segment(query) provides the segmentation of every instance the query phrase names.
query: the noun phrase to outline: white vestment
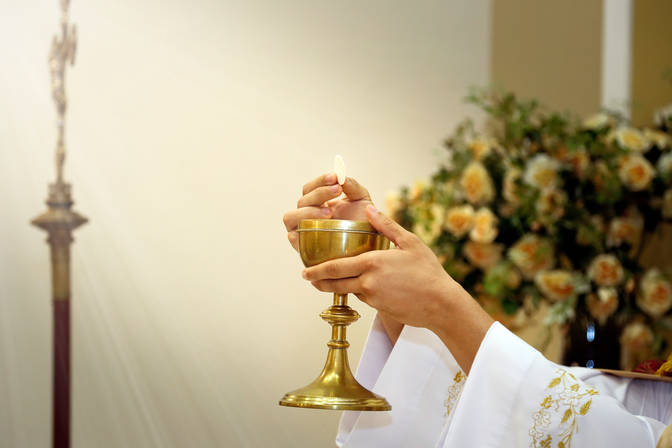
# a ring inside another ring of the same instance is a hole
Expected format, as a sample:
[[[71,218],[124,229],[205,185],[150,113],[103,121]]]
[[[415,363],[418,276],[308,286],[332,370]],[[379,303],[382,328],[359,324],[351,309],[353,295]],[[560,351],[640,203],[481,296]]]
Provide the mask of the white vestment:
[[[425,329],[405,326],[396,344],[391,344],[378,317],[375,318],[355,377],[365,386],[385,397],[393,407],[391,412],[343,412],[336,441],[338,446],[348,448],[393,447],[431,447],[443,448],[464,447],[560,447],[571,448],[594,447],[654,447],[661,433],[672,420],[672,383],[620,378],[589,369],[556,365],[497,322],[491,326],[480,346],[468,377],[463,374],[450,352],[436,335]]]

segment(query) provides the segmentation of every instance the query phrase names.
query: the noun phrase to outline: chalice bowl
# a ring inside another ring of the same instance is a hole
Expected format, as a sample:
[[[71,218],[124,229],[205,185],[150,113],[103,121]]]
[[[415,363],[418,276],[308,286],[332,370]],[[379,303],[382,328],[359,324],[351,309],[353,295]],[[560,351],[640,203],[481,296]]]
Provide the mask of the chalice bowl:
[[[348,362],[347,349],[349,345],[346,339],[346,327],[361,317],[357,312],[348,306],[347,294],[334,294],[333,305],[319,315],[332,326],[331,340],[326,344],[329,348],[326,363],[320,375],[311,383],[304,387],[287,393],[278,403],[283,406],[339,410],[387,411],[392,409],[385,398],[375,394],[359,384],[352,373]],[[309,219],[301,221],[298,228],[299,242],[299,253],[306,268],[333,259],[358,255],[368,251],[389,249],[389,240],[379,233],[366,221],[359,221],[328,219]]]

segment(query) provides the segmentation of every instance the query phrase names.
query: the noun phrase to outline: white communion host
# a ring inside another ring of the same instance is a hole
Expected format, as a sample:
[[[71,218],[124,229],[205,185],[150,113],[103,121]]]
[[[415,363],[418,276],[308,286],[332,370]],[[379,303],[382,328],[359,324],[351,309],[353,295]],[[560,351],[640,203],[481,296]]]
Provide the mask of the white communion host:
[[[377,310],[356,374],[362,385],[387,398],[393,408],[388,412],[343,412],[336,440],[337,446],[352,448],[377,447],[549,447],[569,448],[600,447],[670,447],[665,427],[672,422],[672,383],[614,377],[591,369],[561,366],[551,361],[490,317],[464,289],[447,274],[432,251],[415,236],[375,209],[367,190],[348,176],[341,185],[335,172],[317,177],[305,185],[297,208],[285,214],[284,221],[292,247],[298,248],[297,226],[301,219],[328,218],[367,220],[396,245],[394,250],[368,252],[358,256],[333,260],[305,269],[301,275],[320,291],[355,294],[359,299]]]

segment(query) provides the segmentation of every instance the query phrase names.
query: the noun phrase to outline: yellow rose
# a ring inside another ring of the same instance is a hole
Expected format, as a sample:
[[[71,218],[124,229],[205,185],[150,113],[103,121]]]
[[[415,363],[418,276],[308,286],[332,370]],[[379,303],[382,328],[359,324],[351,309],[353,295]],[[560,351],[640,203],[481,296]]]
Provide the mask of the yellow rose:
[[[536,274],[535,279],[535,283],[544,296],[553,301],[563,301],[571,297],[576,292],[576,287],[574,275],[570,272],[563,270],[552,270],[548,271],[542,271]]]
[[[484,137],[478,137],[469,142],[467,146],[472,153],[475,160],[479,161],[483,159],[489,155],[496,143],[492,140]]]
[[[594,258],[588,269],[588,275],[598,286],[616,286],[622,282],[624,274],[621,264],[615,256],[610,254],[602,254]]]
[[[493,200],[495,193],[494,186],[486,168],[480,162],[472,161],[464,170],[460,179],[460,184],[468,202],[475,204],[487,203]]]
[[[413,231],[426,245],[431,245],[441,233],[444,223],[445,209],[441,206],[437,204],[433,204],[425,213],[424,219],[417,219],[413,227]]]
[[[479,243],[472,241],[468,241],[464,246],[463,251],[466,258],[471,264],[481,269],[485,270],[493,266],[499,262],[502,254],[503,246],[499,244],[487,243]]]
[[[656,145],[659,149],[663,149],[671,146],[672,140],[669,135],[663,132],[655,130],[649,129],[648,128],[644,130],[644,137],[651,142]]]
[[[618,144],[623,148],[638,152],[646,152],[650,147],[650,143],[643,133],[636,129],[629,127],[622,127],[614,131],[614,137]]]
[[[646,189],[650,184],[655,174],[655,171],[649,162],[643,157],[639,155],[632,154],[623,157],[620,162],[619,173],[620,178],[625,185],[632,191],[640,191]]]
[[[497,225],[497,219],[490,209],[486,207],[482,207],[475,213],[473,220],[473,227],[470,233],[471,240],[480,243],[490,243],[494,241],[498,233]]]
[[[619,301],[618,300],[618,293],[615,287],[599,287],[596,294],[590,294],[587,296],[586,303],[590,315],[598,321],[600,325],[604,325],[609,317],[617,310]]]
[[[558,182],[558,170],[560,166],[559,162],[544,154],[538,154],[528,161],[526,167],[524,177],[525,182],[540,189],[548,189],[556,187]]]
[[[473,227],[474,210],[472,206],[468,204],[460,206],[455,206],[448,209],[446,216],[444,227],[453,235],[459,238],[467,233]]]
[[[658,270],[654,268],[646,272],[640,284],[640,291],[637,297],[637,304],[641,309],[652,317],[657,318],[665,314],[672,306],[672,285],[662,275]]]
[[[632,322],[625,327],[620,337],[621,349],[621,368],[625,370],[631,370],[644,360],[650,357],[654,336],[650,328],[641,322]]]
[[[607,114],[603,113],[597,113],[585,119],[582,126],[586,129],[597,130],[601,129],[607,126],[610,122],[610,118]]]
[[[509,249],[508,255],[511,260],[520,270],[523,275],[526,279],[533,279],[538,272],[550,269],[555,263],[553,246],[550,241],[533,234],[528,234],[524,236]]]

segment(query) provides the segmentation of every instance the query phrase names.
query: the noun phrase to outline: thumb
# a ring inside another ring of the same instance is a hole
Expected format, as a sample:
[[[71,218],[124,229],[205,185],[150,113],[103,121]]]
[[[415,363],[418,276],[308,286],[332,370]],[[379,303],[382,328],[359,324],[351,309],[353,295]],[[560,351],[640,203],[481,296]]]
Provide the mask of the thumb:
[[[409,234],[410,233],[393,220],[379,211],[372,205],[368,205],[366,209],[369,221],[374,228],[388,238],[398,247],[403,249],[409,246]]]

